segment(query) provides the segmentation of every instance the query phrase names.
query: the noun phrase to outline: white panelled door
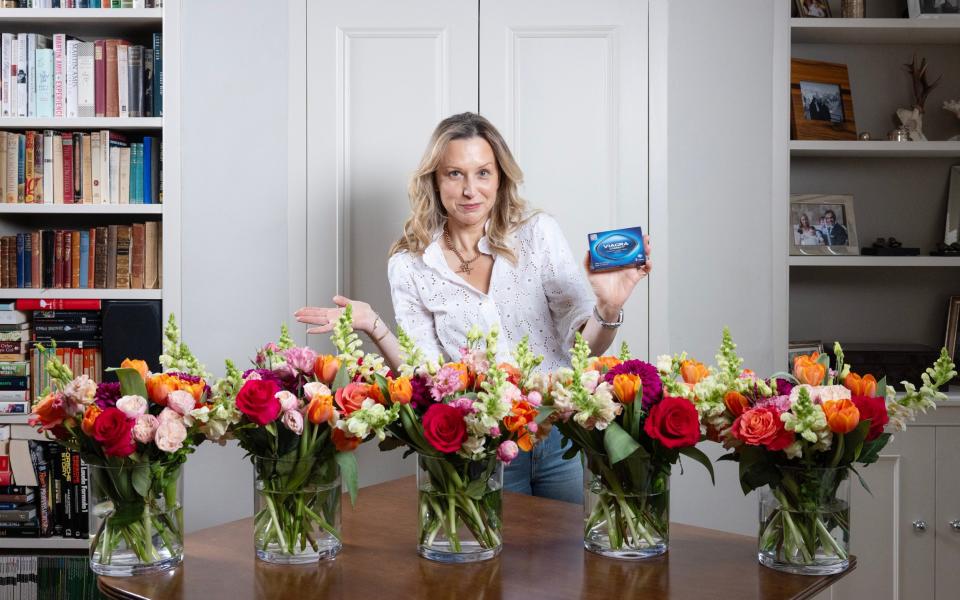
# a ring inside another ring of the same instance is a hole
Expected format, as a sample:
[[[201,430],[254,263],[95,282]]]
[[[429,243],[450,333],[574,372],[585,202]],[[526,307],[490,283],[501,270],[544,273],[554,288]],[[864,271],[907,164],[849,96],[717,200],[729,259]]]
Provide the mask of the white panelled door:
[[[398,238],[409,208],[406,190],[409,177],[417,165],[435,125],[449,114],[477,110],[477,0],[418,0],[414,2],[389,2],[382,0],[352,0],[348,2],[307,2],[307,121],[308,125],[307,300],[311,306],[329,306],[335,292],[368,302],[388,319],[392,311],[386,272],[388,247]]]
[[[480,112],[498,127],[509,143],[525,175],[524,198],[559,219],[575,257],[585,256],[588,232],[639,225],[647,232],[648,214],[648,1],[644,0],[480,0]],[[640,284],[625,309],[625,323],[617,340],[627,340],[637,358],[648,355],[648,282]]]

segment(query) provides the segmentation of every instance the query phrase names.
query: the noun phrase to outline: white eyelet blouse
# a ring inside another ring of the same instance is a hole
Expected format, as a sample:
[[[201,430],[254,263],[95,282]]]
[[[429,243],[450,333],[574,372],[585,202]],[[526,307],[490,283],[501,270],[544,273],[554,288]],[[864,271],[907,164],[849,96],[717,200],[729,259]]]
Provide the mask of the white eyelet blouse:
[[[479,242],[479,251],[494,257],[489,291],[486,295],[475,288],[450,269],[443,255],[439,232],[420,257],[404,251],[390,257],[388,275],[396,320],[431,360],[442,355],[457,361],[469,330],[475,324],[485,331],[497,324],[501,330],[497,360],[509,360],[514,346],[527,334],[532,352],[545,357],[540,369],[551,371],[569,364],[569,352],[577,332],[590,317],[595,301],[594,295],[584,275],[581,263],[574,260],[567,242],[557,222],[550,216],[539,213],[520,226],[512,235],[511,243],[518,260],[515,266],[507,258],[499,258],[493,253],[485,235]]]

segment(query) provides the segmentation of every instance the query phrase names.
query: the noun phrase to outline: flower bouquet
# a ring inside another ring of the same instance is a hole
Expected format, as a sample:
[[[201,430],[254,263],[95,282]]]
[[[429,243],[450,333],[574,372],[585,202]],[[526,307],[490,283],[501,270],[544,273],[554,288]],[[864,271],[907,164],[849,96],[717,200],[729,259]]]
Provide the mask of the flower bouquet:
[[[350,381],[359,374],[360,366],[354,362],[342,362],[331,355],[317,355],[311,348],[294,346],[284,326],[279,343],[269,343],[258,352],[252,369],[241,373],[229,360],[226,364],[226,376],[215,385],[213,413],[228,424],[216,433],[237,439],[250,456],[255,468],[255,500],[254,539],[257,557],[263,561],[284,564],[302,564],[336,556],[342,546],[340,532],[341,477],[352,499],[356,497],[358,468],[353,449],[374,434],[384,438],[383,428],[393,418],[381,403],[356,392],[356,385]]]
[[[459,563],[486,560],[499,554],[502,546],[502,467],[513,460],[521,450],[529,451],[536,442],[537,425],[535,421],[541,394],[527,389],[533,370],[543,359],[532,355],[526,340],[517,345],[514,354],[516,365],[496,362],[498,330],[494,329],[485,335],[475,326],[468,334],[466,347],[461,349],[461,360],[457,362],[428,361],[403,331],[398,331],[404,362],[396,377],[373,373],[372,378],[390,410],[399,417],[388,426],[389,437],[379,445],[382,451],[404,446],[418,455],[419,527],[418,554],[430,560]],[[348,349],[356,354],[359,344],[357,340]],[[349,326],[342,319],[338,327]]]
[[[205,410],[208,391],[202,368],[181,340],[172,314],[164,338],[164,354],[159,360],[167,371],[153,375],[144,361],[125,359],[119,369],[113,369],[120,382],[98,384],[86,375],[76,376],[56,357],[46,361],[52,385],[34,407],[28,422],[78,454],[90,468],[91,528],[90,564],[93,571],[100,575],[121,576],[168,570],[181,562],[183,547],[182,480],[181,468],[188,455],[205,439],[201,424],[193,415]]]
[[[903,394],[872,375],[852,373],[839,344],[834,345],[835,362],[832,369],[828,355],[815,354],[796,357],[792,374],[778,374],[766,381],[741,368],[742,364],[729,333],[725,329],[716,372],[696,388],[698,408],[713,437],[733,451],[720,459],[737,461],[743,493],[760,488],[759,562],[769,567],[793,573],[821,575],[841,572],[847,568],[850,530],[849,473],[860,476],[855,466],[875,463],[892,435],[883,431],[890,422],[899,431],[920,411],[935,407],[936,401],[946,398],[938,389],[956,376],[955,366],[943,349],[940,358],[923,375],[920,389],[905,381]]]
[[[581,452],[586,460],[584,546],[589,551],[618,558],[639,559],[661,554],[667,551],[669,535],[669,478],[671,467],[683,454],[703,464],[713,476],[711,462],[695,445],[702,437],[696,408],[689,399],[664,393],[664,384],[656,367],[640,360],[632,360],[625,343],[619,357],[606,356],[591,360],[589,346],[578,333],[570,367],[559,370],[553,377],[541,411],[542,419],[555,424],[563,435],[564,444],[573,442],[563,458],[571,459]]]

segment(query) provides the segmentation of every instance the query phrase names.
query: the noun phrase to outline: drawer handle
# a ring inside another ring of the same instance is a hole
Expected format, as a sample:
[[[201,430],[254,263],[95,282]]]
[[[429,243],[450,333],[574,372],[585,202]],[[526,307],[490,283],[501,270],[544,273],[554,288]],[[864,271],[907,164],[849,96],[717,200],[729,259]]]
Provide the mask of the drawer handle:
[[[955,531],[960,531],[960,519],[956,519],[954,520],[949,522],[949,526]]]
[[[927,528],[927,523],[921,519],[913,521],[912,525],[915,531],[924,532]]]

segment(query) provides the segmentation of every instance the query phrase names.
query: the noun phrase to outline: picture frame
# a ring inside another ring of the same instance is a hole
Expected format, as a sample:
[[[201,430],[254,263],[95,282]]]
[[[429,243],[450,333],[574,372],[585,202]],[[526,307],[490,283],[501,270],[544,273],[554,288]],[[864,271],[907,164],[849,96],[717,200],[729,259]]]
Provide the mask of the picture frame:
[[[798,16],[802,18],[828,18],[832,17],[830,6],[828,0],[795,0]]]
[[[958,348],[958,329],[960,329],[960,296],[951,296],[948,304],[947,325],[944,345],[951,358],[956,362],[960,348]]]
[[[790,200],[790,235],[792,256],[818,256],[829,255],[848,256],[860,254],[854,210],[854,197],[850,195],[806,194],[794,194]]]
[[[960,241],[960,166],[952,166],[950,176],[944,239],[944,244],[949,245]]]
[[[857,135],[852,96],[847,66],[844,64],[793,58],[791,62],[791,138],[797,140],[857,140]]]
[[[822,340],[808,340],[806,341],[791,341],[788,345],[788,363],[787,372],[792,374],[794,359],[798,356],[805,355],[809,355],[815,352],[822,354],[824,351],[824,346]]]
[[[960,17],[960,0],[907,0],[908,12],[910,18],[955,18]]]

